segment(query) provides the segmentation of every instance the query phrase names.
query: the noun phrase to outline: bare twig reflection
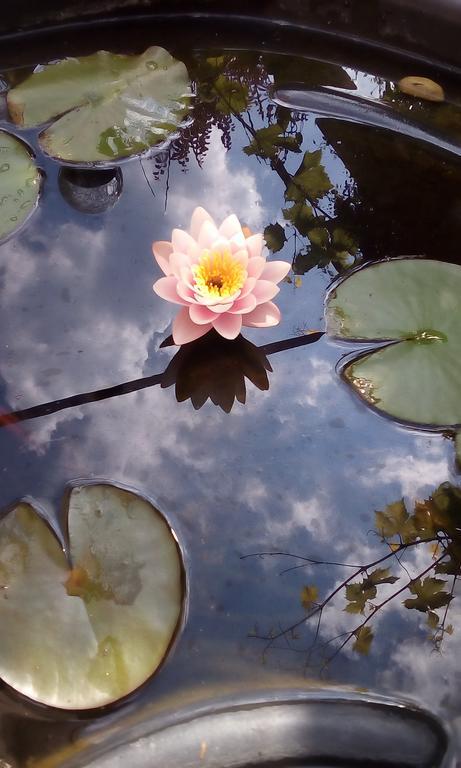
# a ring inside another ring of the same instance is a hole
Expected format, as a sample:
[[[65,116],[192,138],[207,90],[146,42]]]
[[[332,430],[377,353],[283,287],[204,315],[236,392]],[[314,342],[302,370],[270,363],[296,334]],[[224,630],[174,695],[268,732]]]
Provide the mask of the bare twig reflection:
[[[304,585],[301,591],[300,600],[304,613],[297,620],[285,626],[278,624],[265,633],[255,630],[250,636],[265,642],[264,654],[272,647],[280,649],[276,641],[300,640],[303,647],[293,645],[292,649],[305,654],[306,664],[319,663],[322,672],[335,659],[345,646],[353,642],[353,650],[360,654],[368,654],[374,638],[371,622],[379,611],[405,593],[409,596],[401,603],[405,608],[425,614],[434,650],[440,652],[445,636],[453,634],[455,626],[447,623],[451,603],[455,596],[456,583],[461,573],[461,488],[445,481],[427,499],[415,501],[413,511],[408,509],[403,499],[387,505],[384,510],[375,512],[376,533],[386,547],[386,552],[373,561],[359,565],[323,560],[282,551],[251,553],[240,558],[275,556],[292,557],[302,563],[280,573],[314,565],[334,565],[353,569],[353,573],[349,575],[321,598],[319,586],[312,583]],[[331,606],[339,595],[345,600],[344,612],[357,617],[352,626],[332,637],[320,639],[321,625],[325,609]],[[402,557],[416,547],[419,553],[411,572],[402,564]],[[315,618],[313,637],[307,629],[307,645],[304,644],[308,623]],[[401,569],[406,574],[405,580],[394,589],[393,584],[402,580]]]

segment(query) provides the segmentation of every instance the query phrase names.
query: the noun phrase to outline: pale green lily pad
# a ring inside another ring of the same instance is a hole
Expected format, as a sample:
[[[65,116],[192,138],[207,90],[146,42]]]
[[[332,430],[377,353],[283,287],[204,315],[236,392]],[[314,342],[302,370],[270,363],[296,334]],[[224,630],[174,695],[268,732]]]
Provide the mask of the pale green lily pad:
[[[9,236],[22,225],[36,207],[40,189],[41,175],[26,145],[15,137],[4,131],[0,131],[0,241]]]
[[[28,500],[21,502],[0,521],[0,613],[0,678],[17,691],[38,702],[65,709],[85,709],[103,706],[131,693],[153,674],[165,656],[180,620],[183,599],[182,564],[176,540],[164,519],[150,503],[132,492],[107,484],[87,484],[72,489],[68,499],[69,562],[55,534]]]
[[[175,59],[162,47],[153,46],[139,56],[121,55],[101,51],[86,57],[70,58],[42,67],[8,93],[8,107],[13,122],[25,128],[55,121],[40,134],[39,140],[44,152],[61,161],[83,163],[99,163],[110,162],[143,152],[156,145],[163,143],[177,131],[189,109],[191,92],[187,69],[183,63]]]
[[[336,287],[327,299],[327,332],[334,337],[356,342],[389,341],[398,342],[362,354],[346,365],[343,371],[345,379],[366,402],[394,419],[427,428],[461,425],[461,266],[431,260],[409,259],[397,259],[371,265],[352,274]]]

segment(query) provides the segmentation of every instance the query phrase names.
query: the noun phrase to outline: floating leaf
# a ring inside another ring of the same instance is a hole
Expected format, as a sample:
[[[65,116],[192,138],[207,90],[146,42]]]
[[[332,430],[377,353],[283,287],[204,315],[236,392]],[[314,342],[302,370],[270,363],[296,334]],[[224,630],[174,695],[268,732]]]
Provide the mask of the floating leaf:
[[[165,520],[150,503],[131,492],[106,484],[89,484],[76,487],[70,492],[68,510],[68,546],[65,553],[55,534],[29,501],[21,502],[0,520],[0,581],[4,598],[0,602],[0,678],[21,693],[44,704],[67,709],[85,709],[105,705],[130,693],[154,673],[166,654],[180,617],[183,596],[181,560],[176,542]]]
[[[386,506],[384,510],[375,512],[375,519],[376,529],[383,539],[399,536],[404,543],[408,543],[415,540],[416,536],[416,531],[413,518],[408,513],[403,499]]]
[[[321,163],[322,155],[322,150],[318,150],[305,153],[301,164],[288,187],[285,196],[286,201],[300,202],[306,200],[313,201],[317,201],[330,191],[332,187],[331,182]]]
[[[216,109],[223,114],[228,114],[239,113],[247,109],[249,102],[249,94],[247,85],[237,80],[232,80],[222,73],[214,83],[214,89],[218,96],[218,100],[216,104]]]
[[[313,585],[305,585],[301,591],[301,603],[304,609],[307,610],[311,609],[314,603],[316,603],[318,599],[318,588]]]
[[[461,399],[459,395],[459,382],[461,378],[461,314],[459,310],[459,298],[461,294],[461,266],[430,260],[408,259],[396,259],[374,264],[350,275],[330,294],[327,304],[327,326],[329,335],[353,341],[395,341],[357,357],[344,368],[345,379],[365,402],[393,418],[421,426],[454,426],[461,423]]]
[[[279,223],[267,225],[264,231],[264,237],[267,247],[273,252],[277,252],[282,249],[283,246],[286,241],[285,233],[284,229]]]
[[[352,235],[343,229],[338,227],[334,227],[332,234],[332,241],[334,246],[338,251],[342,252],[346,252],[354,256],[358,250],[358,246]]]
[[[365,582],[353,583],[346,586],[345,594],[348,604],[344,610],[350,613],[363,613],[366,605],[367,601],[375,598],[377,594],[376,586],[368,584]]]
[[[353,650],[363,655],[368,655],[374,635],[372,630],[369,626],[365,626],[360,628],[354,633],[356,640],[353,645]]]
[[[313,225],[314,219],[312,208],[309,204],[300,202],[282,211],[285,219],[295,226],[298,231],[302,236],[306,236]]]
[[[446,584],[444,580],[433,577],[426,577],[424,580],[417,579],[409,587],[411,593],[417,596],[414,598],[409,598],[404,601],[405,607],[423,612],[432,611],[448,604],[452,600],[453,596],[447,592],[443,591]]]
[[[152,47],[139,56],[120,55],[102,51],[82,58],[70,58],[42,67],[8,93],[8,108],[15,123],[26,128],[55,120],[39,137],[40,143],[45,152],[60,160],[82,163],[109,162],[142,152],[164,141],[176,132],[187,112],[190,99],[190,84],[185,64],[174,59],[164,48]]]
[[[392,584],[399,580],[399,578],[391,575],[389,569],[385,568],[377,568],[368,575],[368,581],[375,586],[381,584],[388,583]]]
[[[322,248],[326,248],[329,244],[330,240],[329,233],[327,229],[323,227],[317,227],[309,230],[308,235],[310,242]]]
[[[293,263],[293,269],[296,274],[304,274],[315,267],[322,268],[327,268],[331,261],[332,253],[330,249],[326,250],[314,245],[309,246],[303,251],[298,252],[295,256]]]
[[[459,576],[461,571],[461,543],[459,539],[459,533],[458,536],[458,540],[452,541],[447,544],[445,548],[445,552],[446,558],[442,562],[438,562],[434,569],[436,573],[448,575]]]
[[[436,630],[439,624],[439,617],[435,612],[431,611],[429,611],[427,615],[427,623],[430,628],[434,630]]]
[[[287,130],[292,118],[292,111],[286,108],[281,106],[277,106],[275,113],[275,119],[278,125],[285,131]]]
[[[437,83],[429,78],[417,76],[407,76],[398,81],[398,86],[399,90],[404,93],[422,99],[435,102],[443,102],[445,97],[443,88]]]
[[[284,136],[284,130],[279,124],[275,123],[266,127],[256,130],[253,138],[249,145],[242,149],[248,155],[256,155],[260,157],[271,159],[276,157],[281,148],[295,152],[300,152],[300,145],[302,141],[302,134],[297,133],[295,136]]]
[[[41,176],[26,145],[15,137],[4,131],[0,131],[0,241],[7,237],[20,227],[36,207],[40,189]]]
[[[434,538],[440,527],[437,514],[431,499],[423,501],[416,501],[413,517],[415,531],[421,540]],[[438,546],[436,543],[435,548],[435,552],[437,552]]]

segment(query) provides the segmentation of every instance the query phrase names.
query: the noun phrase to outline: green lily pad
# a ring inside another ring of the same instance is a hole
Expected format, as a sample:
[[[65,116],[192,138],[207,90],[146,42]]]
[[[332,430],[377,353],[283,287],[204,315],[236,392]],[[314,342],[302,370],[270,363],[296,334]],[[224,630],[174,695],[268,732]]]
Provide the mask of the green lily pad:
[[[151,47],[140,56],[114,54],[104,51],[80,58],[70,58],[42,67],[8,93],[8,106],[11,117],[18,126],[30,127],[53,121],[40,135],[39,140],[44,152],[61,161],[84,163],[103,163],[138,154],[164,141],[177,131],[188,110],[191,95],[189,78],[185,65],[160,47]]]
[[[40,190],[41,175],[26,145],[15,137],[4,131],[0,131],[0,241],[9,236],[24,223],[36,206]]]
[[[357,342],[391,342],[357,356],[344,367],[343,374],[345,379],[366,403],[394,419],[427,428],[461,425],[461,401],[460,392],[461,368],[461,266],[431,260],[397,259],[371,265],[350,275],[331,292],[327,300],[327,333],[337,338]]]
[[[23,500],[0,520],[0,590],[4,599],[0,599],[0,678],[17,691],[38,702],[65,709],[86,709],[106,705],[132,692],[154,673],[167,652],[180,619],[183,597],[181,558],[175,538],[162,516],[148,501],[129,491],[105,483],[76,486],[69,492],[67,522],[69,544],[63,549],[56,535],[30,500]]]

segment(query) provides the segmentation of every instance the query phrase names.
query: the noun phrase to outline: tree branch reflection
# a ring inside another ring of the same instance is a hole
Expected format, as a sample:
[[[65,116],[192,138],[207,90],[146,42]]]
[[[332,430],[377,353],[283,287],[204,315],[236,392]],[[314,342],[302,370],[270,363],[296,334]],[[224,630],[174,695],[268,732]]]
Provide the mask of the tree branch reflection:
[[[352,568],[353,572],[322,597],[320,588],[314,583],[305,584],[301,590],[300,601],[304,614],[285,627],[278,625],[265,633],[255,630],[250,636],[265,641],[264,653],[277,646],[278,639],[288,640],[290,649],[306,654],[306,665],[319,665],[323,671],[348,643],[359,654],[368,655],[374,638],[371,622],[381,610],[406,592],[408,597],[400,604],[409,610],[425,614],[434,650],[440,651],[446,635],[452,635],[455,627],[447,621],[457,582],[461,574],[461,488],[445,481],[427,499],[415,501],[413,511],[408,509],[403,499],[387,505],[384,510],[375,512],[375,532],[386,547],[386,552],[372,561],[359,565],[292,554],[292,558],[302,563],[284,571],[319,565],[325,565]],[[346,613],[356,617],[343,632],[332,637],[321,637],[322,621],[326,609],[331,608],[338,597],[344,600],[343,609]],[[412,574],[402,561],[403,556],[416,548],[418,552]],[[240,558],[272,556],[291,556],[286,551],[253,553]],[[313,638],[310,633],[311,619],[315,619]],[[291,645],[298,640],[300,645]]]

